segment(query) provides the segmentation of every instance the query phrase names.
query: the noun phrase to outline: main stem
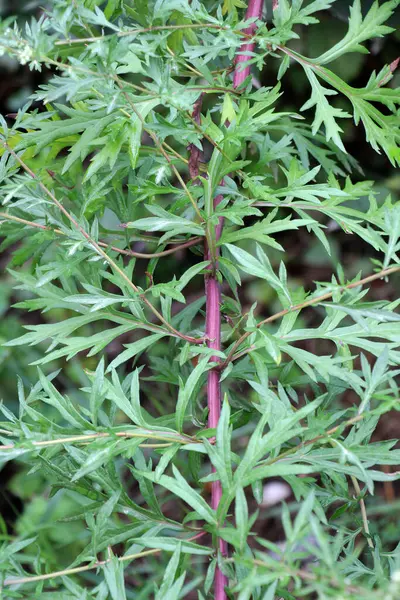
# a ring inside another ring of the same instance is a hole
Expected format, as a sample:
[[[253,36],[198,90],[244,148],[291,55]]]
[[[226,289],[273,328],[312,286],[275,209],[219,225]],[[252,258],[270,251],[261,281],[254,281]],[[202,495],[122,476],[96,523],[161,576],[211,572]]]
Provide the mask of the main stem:
[[[219,248],[217,244],[213,258],[209,247],[205,247],[205,260],[215,260],[209,267],[205,280],[206,308],[206,337],[208,347],[215,350],[221,350],[221,323],[220,300],[221,294],[220,285],[217,279],[217,262],[219,255]],[[208,372],[207,393],[209,413],[208,424],[209,428],[216,428],[219,421],[221,409],[221,398],[220,375],[218,368],[214,368]],[[254,50],[254,43],[250,42],[242,45],[239,51],[236,61],[233,82],[235,88],[241,85],[250,73],[250,65],[241,69],[242,63],[248,62],[249,58],[244,52],[250,52]],[[214,594],[215,600],[226,600],[225,586],[228,584],[228,580],[217,565],[215,573],[214,586]],[[245,20],[256,17],[261,19],[263,0],[249,0]],[[217,511],[222,494],[221,481],[214,481],[211,487],[211,507]],[[219,538],[218,549],[222,556],[228,556],[227,543]],[[215,233],[215,239],[217,243],[223,230],[223,219],[220,217]],[[214,210],[222,199],[221,194],[214,198]],[[245,33],[252,34],[256,27],[254,23]],[[213,356],[212,360],[218,362],[218,358]]]

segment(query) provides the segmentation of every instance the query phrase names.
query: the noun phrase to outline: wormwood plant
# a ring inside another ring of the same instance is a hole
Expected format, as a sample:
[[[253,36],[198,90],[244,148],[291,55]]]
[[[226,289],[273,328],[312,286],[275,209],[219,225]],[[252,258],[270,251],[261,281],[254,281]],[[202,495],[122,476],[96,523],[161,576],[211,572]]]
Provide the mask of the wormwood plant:
[[[368,284],[399,272],[400,205],[389,198],[378,202],[372,182],[361,180],[356,161],[347,152],[342,140],[341,120],[352,117],[372,147],[394,165],[400,161],[398,106],[400,93],[389,86],[397,61],[371,76],[364,88],[353,88],[335,74],[335,59],[367,50],[368,40],[391,33],[387,23],[400,1],[374,2],[366,13],[358,0],[351,6],[346,35],[319,57],[306,57],[294,49],[305,26],[319,27],[316,12],[329,10],[334,0],[275,0],[263,8],[261,0],[136,0],[54,0],[42,17],[21,28],[6,20],[0,26],[0,48],[32,69],[48,69],[49,80],[13,119],[1,118],[1,183],[3,248],[14,248],[10,271],[16,282],[19,310],[42,312],[44,323],[27,325],[27,333],[6,346],[37,345],[41,352],[37,383],[30,389],[18,381],[19,415],[2,406],[0,461],[16,460],[28,479],[39,473],[50,506],[60,506],[61,514],[16,539],[3,532],[0,575],[2,598],[69,599],[198,599],[399,598],[400,552],[382,545],[377,528],[369,528],[368,507],[378,483],[399,477],[380,467],[400,463],[394,441],[370,442],[381,415],[397,407],[400,333],[399,301],[369,300]],[[330,279],[308,290],[288,280],[284,260],[285,232],[302,228],[329,254],[332,222],[351,236],[361,238],[375,256],[370,271],[349,280],[340,264]],[[282,505],[283,544],[268,540],[262,485],[278,476],[289,484],[296,500],[294,513]],[[280,110],[286,71],[297,62],[309,82],[309,98],[298,114]],[[257,306],[242,307],[242,277],[264,280],[274,293],[278,313],[261,314]],[[253,77],[266,61],[277,64],[278,81],[267,88],[253,87]],[[309,313],[320,325],[306,326]],[[185,268],[173,257],[185,255]],[[345,392],[352,403],[339,404]]]

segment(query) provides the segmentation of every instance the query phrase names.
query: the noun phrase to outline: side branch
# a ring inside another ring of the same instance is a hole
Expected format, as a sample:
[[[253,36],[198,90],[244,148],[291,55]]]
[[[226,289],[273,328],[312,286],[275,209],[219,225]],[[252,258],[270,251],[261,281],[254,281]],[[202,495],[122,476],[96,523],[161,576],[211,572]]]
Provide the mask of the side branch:
[[[186,336],[182,334],[173,327],[152,304],[119,266],[100,246],[85,230],[68,211],[59,200],[55,197],[54,193],[39,180],[36,175],[12,148],[3,140],[1,144],[13,157],[26,173],[35,180],[44,193],[51,199],[54,204],[70,222],[83,237],[86,241],[109,265],[115,272],[119,274],[129,288],[139,295],[140,298],[143,302],[166,328],[174,335],[194,344],[203,344],[204,338],[194,338],[190,336]]]
[[[140,431],[95,432],[88,434],[80,434],[62,437],[54,439],[37,441],[25,440],[32,447],[25,447],[21,445],[14,444],[0,445],[0,452],[10,450],[18,449],[30,451],[34,448],[45,448],[61,444],[81,443],[85,444],[91,441],[101,438],[119,438],[128,439],[133,438],[159,440],[167,443],[167,446],[178,443],[185,445],[185,444],[198,443],[198,439],[182,435],[176,434],[169,436],[164,432],[159,433],[151,431],[149,432],[144,430]],[[141,444],[141,446],[149,447],[149,444]],[[163,448],[166,444],[160,444]],[[150,447],[154,447],[153,443]]]
[[[134,251],[130,249],[123,249],[105,242],[99,241],[97,242],[100,247],[128,256],[141,259],[149,259],[163,257],[193,246],[201,242],[202,238],[198,236],[187,241],[179,244],[169,241],[169,244],[174,244],[174,247],[163,251],[152,253],[143,253]],[[67,236],[62,230],[24,219],[4,212],[0,212],[0,223],[2,219],[9,221],[17,222],[30,227],[52,232],[58,235]],[[154,239],[154,243],[158,240]]]
[[[26,584],[33,583],[41,581],[54,579],[60,577],[67,576],[92,570],[102,567],[111,561],[113,558],[109,558],[101,561],[95,561],[89,564],[77,567],[40,575],[24,577],[10,577],[4,580],[4,585],[7,586]],[[122,556],[117,558],[118,562],[124,562],[138,559],[147,556],[161,553],[163,549],[150,549],[134,554]],[[192,542],[198,539],[205,534],[201,532],[187,539],[188,542]]]
[[[373,274],[362,279],[343,286],[338,286],[333,290],[322,295],[313,298],[297,305],[292,306],[277,313],[259,322],[255,327],[259,328],[266,324],[270,323],[283,317],[287,314],[292,312],[299,311],[310,306],[316,305],[326,300],[329,300],[337,290],[343,291],[354,288],[359,286],[363,286],[375,280],[380,279],[396,272],[400,272],[400,265],[381,270],[377,273]],[[250,351],[250,347],[237,354],[235,353],[242,344],[252,333],[252,331],[246,332],[236,341],[223,364],[219,365],[221,370],[225,368],[231,361],[236,360]]]

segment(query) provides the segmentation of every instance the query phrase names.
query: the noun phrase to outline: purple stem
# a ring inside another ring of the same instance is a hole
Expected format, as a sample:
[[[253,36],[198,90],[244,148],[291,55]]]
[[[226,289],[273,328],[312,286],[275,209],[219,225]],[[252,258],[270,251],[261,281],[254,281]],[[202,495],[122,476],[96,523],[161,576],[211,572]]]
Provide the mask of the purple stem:
[[[220,303],[221,291],[216,275],[217,264],[210,264],[205,280],[206,308],[206,335],[208,347],[215,350],[221,350],[221,322]],[[219,421],[221,409],[221,394],[219,369],[215,368],[208,371],[207,394],[209,411],[208,424],[209,428],[216,428]],[[242,53],[254,51],[255,43],[244,43],[241,47],[237,56],[232,86],[237,87],[250,75],[250,65],[240,69],[241,64],[248,61],[249,57]],[[228,579],[217,566],[215,573],[214,586],[214,600],[226,600],[225,587],[228,583]],[[263,4],[263,0],[249,0],[245,18],[249,19],[253,17],[261,18]],[[222,494],[221,481],[214,481],[211,486],[211,508],[217,510]],[[221,555],[228,556],[227,543],[220,538],[218,544]],[[220,217],[215,233],[215,240],[218,241],[221,236],[224,221]],[[205,260],[212,260],[209,248],[205,247]],[[251,34],[255,31],[257,25],[253,24],[244,32]],[[214,208],[216,208],[223,197],[219,195],[214,198]],[[219,255],[219,248],[217,245],[215,255],[217,260]],[[212,357],[212,361],[219,362],[218,357]]]
[[[206,334],[208,347],[220,351],[221,343],[220,286],[215,275],[215,270],[216,266],[210,265],[209,272],[205,278],[206,310]],[[207,388],[208,408],[209,406],[208,426],[211,428],[216,428],[219,421],[221,409],[221,398],[220,375],[218,369],[211,369],[208,373]],[[217,566],[215,573],[214,584],[215,600],[226,600],[225,587],[228,583],[227,578]],[[212,509],[217,510],[222,494],[222,487],[220,481],[216,481],[211,483],[211,505]],[[219,551],[223,556],[227,556],[227,543],[220,538],[218,542]],[[224,220],[220,217],[215,237],[217,241],[221,235]],[[214,207],[216,207],[223,197],[220,195],[214,199]],[[211,255],[208,248],[206,248],[205,257],[206,260],[211,260]],[[212,357],[212,360],[218,362],[218,357]],[[216,254],[218,258],[219,250],[217,246]]]
[[[233,83],[234,87],[238,87],[250,74],[250,66],[247,66],[240,70],[241,64],[251,60],[249,56],[242,54],[244,52],[253,52],[255,45],[254,41],[249,43],[244,43],[240,49],[236,59],[236,66],[234,74]],[[245,18],[245,20],[256,17],[260,19],[262,15],[263,4],[264,0],[249,0]],[[251,26],[244,30],[244,33],[250,34],[250,35],[254,33],[256,29],[256,25],[254,22]]]

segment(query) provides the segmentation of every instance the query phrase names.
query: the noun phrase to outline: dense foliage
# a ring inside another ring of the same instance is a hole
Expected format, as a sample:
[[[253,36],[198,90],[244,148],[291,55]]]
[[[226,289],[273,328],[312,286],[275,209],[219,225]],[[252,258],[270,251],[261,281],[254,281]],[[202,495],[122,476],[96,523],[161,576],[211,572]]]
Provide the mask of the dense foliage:
[[[125,599],[230,598],[246,599],[349,598],[395,599],[400,593],[400,551],[384,545],[377,529],[369,530],[368,501],[380,483],[399,478],[385,468],[400,463],[395,441],[370,441],[382,415],[398,407],[400,324],[398,301],[370,300],[367,285],[399,271],[400,205],[389,196],[382,199],[346,150],[342,137],[343,119],[353,119],[373,149],[393,165],[400,164],[399,91],[391,86],[397,60],[371,75],[365,87],[353,87],[334,71],[338,60],[365,51],[369,40],[391,33],[387,23],[400,1],[374,2],[367,12],[354,0],[345,35],[317,58],[299,52],[299,31],[318,26],[318,18],[335,3],[331,0],[266,2],[267,18],[248,17],[257,1],[143,0],[53,0],[47,13],[22,28],[7,18],[0,25],[0,51],[34,70],[48,69],[50,78],[12,119],[1,117],[1,230],[3,250],[13,249],[10,271],[21,299],[15,306],[22,312],[41,311],[51,315],[47,323],[27,324],[25,335],[7,341],[3,348],[36,346],[37,383],[29,388],[18,380],[19,414],[2,405],[0,462],[19,461],[28,488],[32,475],[50,495],[37,497],[44,519],[31,526],[28,513],[15,537],[3,532],[0,567],[3,598]],[[362,240],[374,257],[369,270],[349,280],[340,264],[330,279],[307,289],[287,277],[285,250],[288,232],[302,229],[328,256],[337,229]],[[265,533],[264,483],[278,477],[289,483],[297,502],[295,515],[283,503],[280,516],[286,543],[277,545]],[[265,315],[243,303],[242,286],[250,277],[262,280],[274,294],[275,314]],[[299,113],[285,109],[285,77],[293,64],[301,67],[308,83],[308,98]],[[278,78],[271,87],[259,87],[255,73],[273,60]],[[79,384],[67,393],[59,368],[72,369]],[[309,326],[302,318],[307,310],[316,312],[318,326]],[[193,293],[195,281],[205,279],[207,294]],[[173,257],[188,253],[185,268]],[[222,321],[222,343],[216,338]]]

